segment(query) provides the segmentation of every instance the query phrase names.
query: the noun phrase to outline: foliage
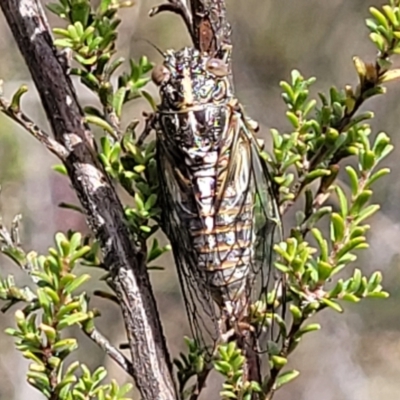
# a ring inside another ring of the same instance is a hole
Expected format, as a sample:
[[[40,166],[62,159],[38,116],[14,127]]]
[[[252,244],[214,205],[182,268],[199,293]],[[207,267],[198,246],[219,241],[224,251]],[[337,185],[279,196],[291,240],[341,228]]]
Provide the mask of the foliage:
[[[319,324],[307,322],[310,317],[327,308],[342,313],[344,302],[356,303],[366,298],[384,298],[389,295],[381,288],[382,275],[378,270],[367,278],[358,267],[344,275],[356,261],[358,250],[368,249],[367,234],[370,227],[366,222],[380,207],[371,201],[373,184],[390,172],[378,165],[392,150],[389,137],[383,131],[373,136],[369,123],[374,113],[367,111],[357,112],[367,99],[385,92],[383,84],[400,77],[400,70],[391,69],[391,56],[400,52],[400,9],[398,0],[391,0],[380,9],[370,8],[371,18],[367,20],[370,37],[379,52],[374,64],[365,63],[357,57],[353,59],[358,79],[356,87],[347,86],[342,90],[332,87],[328,95],[319,93],[319,101],[310,98],[309,89],[316,79],[306,79],[297,71],[293,71],[290,82],[281,82],[282,96],[287,108],[286,116],[291,128],[283,133],[272,128],[273,150],[263,154],[269,165],[279,193],[279,204],[282,215],[303,195],[304,207],[296,213],[296,223],[282,242],[275,245],[276,258],[275,267],[286,276],[286,284],[253,306],[254,322],[278,328],[280,338],[269,346],[269,371],[262,382],[248,382],[243,379],[244,356],[233,342],[220,345],[210,366],[206,363],[201,348],[191,339],[186,339],[188,354],[182,354],[175,362],[181,398],[195,399],[212,367],[224,377],[221,397],[225,399],[250,399],[255,394],[264,399],[271,399],[278,388],[298,377],[299,371],[285,369],[289,357],[306,333],[320,330]],[[102,129],[99,157],[110,177],[131,195],[134,205],[125,205],[125,212],[132,238],[145,253],[148,264],[169,250],[150,237],[160,228],[157,173],[155,158],[155,142],[136,139],[137,119],[122,127],[121,120],[124,105],[140,97],[145,98],[154,110],[155,102],[145,89],[152,64],[143,56],[139,61],[129,60],[129,73],[117,74],[125,59],[115,58],[119,8],[132,5],[114,0],[102,0],[96,8],[87,0],[60,0],[47,7],[66,22],[67,27],[53,29],[57,37],[55,43],[74,64],[69,67],[69,73],[80,77],[80,82],[99,98],[99,107],[85,107],[86,121]],[[68,337],[67,328],[75,324],[90,336],[94,329],[94,319],[99,313],[89,308],[89,296],[84,292],[77,294],[90,275],[75,273],[74,266],[80,263],[102,267],[95,242],[76,233],[55,235],[56,247],[45,256],[24,252],[19,243],[17,219],[10,232],[1,226],[1,252],[8,256],[33,279],[34,289],[16,285],[12,276],[2,279],[0,286],[0,298],[5,301],[3,312],[18,303],[24,307],[16,311],[16,329],[8,328],[7,333],[15,337],[17,349],[32,362],[27,376],[30,384],[40,390],[47,398],[58,399],[86,398],[123,399],[130,387],[103,383],[106,373],[103,366],[91,373],[85,365],[77,362],[65,367],[66,358],[79,346],[75,338]],[[337,178],[342,169],[351,188],[348,194]],[[11,104],[18,109],[23,90],[14,95]],[[329,235],[324,234],[320,224],[326,220],[329,224]],[[285,318],[271,310],[288,309]],[[65,172],[63,166],[56,166],[56,171]],[[77,205],[63,205],[78,210]]]
[[[0,281],[0,298],[5,301],[3,312],[15,304],[21,304],[23,308],[15,312],[16,329],[8,328],[5,332],[16,339],[16,347],[26,359],[31,361],[27,375],[28,382],[47,398],[64,400],[87,399],[122,400],[126,399],[125,394],[130,390],[132,385],[128,384],[121,387],[114,381],[109,384],[102,383],[108,374],[104,367],[99,367],[92,374],[86,365],[77,361],[67,366],[65,359],[78,348],[78,341],[64,332],[70,327],[76,325],[88,332],[92,329],[94,319],[99,312],[89,309],[89,298],[85,292],[76,293],[91,277],[87,274],[76,274],[74,269],[77,264],[90,258],[91,246],[82,244],[81,233],[70,233],[67,237],[59,232],[55,238],[55,248],[50,248],[47,256],[41,256],[33,252],[26,254],[20,247],[18,241],[18,220],[16,220],[10,232],[1,226],[0,237],[1,251],[11,257],[19,267],[27,271],[35,284],[33,289],[28,287],[20,288],[14,284],[14,277],[10,276]]]

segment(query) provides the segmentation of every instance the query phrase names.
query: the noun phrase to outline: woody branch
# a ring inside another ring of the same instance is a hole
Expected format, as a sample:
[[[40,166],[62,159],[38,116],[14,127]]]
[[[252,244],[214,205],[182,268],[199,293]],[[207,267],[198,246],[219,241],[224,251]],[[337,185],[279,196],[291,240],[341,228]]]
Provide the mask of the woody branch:
[[[127,332],[132,360],[132,374],[143,399],[150,400],[171,400],[176,398],[170,363],[154,298],[145,264],[141,260],[139,250],[134,247],[128,233],[121,203],[109,179],[98,160],[96,146],[91,132],[84,122],[84,116],[65,66],[61,63],[54,46],[46,17],[39,0],[1,0],[0,5],[9,26],[28,67],[39,94],[53,133],[55,141],[66,150],[63,161],[74,188],[84,208],[89,226],[101,244],[105,264],[110,273],[113,287],[119,299]]]

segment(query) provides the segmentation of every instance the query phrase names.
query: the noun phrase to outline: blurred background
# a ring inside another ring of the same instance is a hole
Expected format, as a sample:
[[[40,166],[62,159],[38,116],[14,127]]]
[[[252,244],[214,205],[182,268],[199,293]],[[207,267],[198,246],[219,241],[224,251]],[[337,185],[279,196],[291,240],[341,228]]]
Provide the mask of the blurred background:
[[[301,376],[276,394],[276,400],[372,400],[378,397],[383,400],[398,400],[400,392],[400,238],[400,164],[397,160],[400,155],[400,82],[388,84],[388,94],[369,101],[364,108],[375,112],[374,134],[384,130],[391,136],[396,148],[385,163],[393,172],[375,186],[374,200],[382,205],[381,211],[369,221],[373,228],[369,235],[371,246],[347,272],[350,276],[352,267],[359,267],[368,275],[375,270],[382,270],[384,277],[384,286],[391,296],[388,300],[368,300],[356,305],[345,304],[345,312],[341,315],[327,309],[314,319],[323,325],[322,331],[307,335],[290,360],[290,367],[300,370]],[[375,47],[370,43],[364,21],[371,5],[379,6],[384,1],[372,0],[245,0],[228,0],[228,10],[234,33],[234,73],[237,95],[252,118],[260,122],[262,134],[268,143],[269,128],[290,129],[284,115],[285,106],[280,96],[279,81],[290,79],[290,71],[298,68],[305,77],[315,76],[314,94],[319,91],[327,92],[332,84],[339,87],[357,82],[351,58],[356,55],[367,61],[374,61]],[[15,214],[21,213],[23,218],[23,242],[25,249],[44,252],[52,245],[54,232],[70,229],[86,230],[85,221],[76,213],[59,209],[57,205],[60,201],[77,202],[76,198],[66,179],[53,172],[51,166],[58,162],[36,140],[0,114],[0,215],[8,226]],[[123,10],[119,42],[119,56],[138,58],[145,53],[153,62],[161,62],[160,55],[142,39],[150,40],[162,49],[181,47],[190,43],[182,23],[177,16],[166,14],[151,19],[146,15],[155,2],[138,0],[133,8]],[[152,277],[171,353],[175,356],[183,347],[183,334],[189,334],[173,262],[169,255],[161,259],[166,272],[152,272]],[[43,128],[48,129],[35,89],[4,18],[0,13],[0,77],[5,80],[4,91],[7,97],[22,83],[28,83],[30,90],[23,100],[24,111]],[[0,334],[0,400],[40,400],[42,396],[24,381],[28,363],[14,350],[13,338]],[[125,342],[123,325],[117,308],[103,300],[94,298],[91,304],[102,309],[102,317],[97,320],[100,329],[114,344]],[[80,339],[80,348],[77,357],[93,368],[103,363],[109,368],[110,375],[122,382],[126,379],[120,369],[80,332],[74,332]],[[0,270],[2,277],[12,272],[20,284],[28,283],[27,278],[0,255]],[[137,100],[125,114],[126,122],[140,116],[147,105]],[[218,385],[211,381],[203,397],[211,400],[218,399]],[[0,330],[14,324],[13,311],[0,316]],[[87,91],[77,84],[77,89],[83,104],[94,104],[94,100]],[[87,289],[106,288],[97,281],[99,274],[95,275]],[[50,15],[52,27],[63,23]],[[284,222],[290,226],[292,214]]]

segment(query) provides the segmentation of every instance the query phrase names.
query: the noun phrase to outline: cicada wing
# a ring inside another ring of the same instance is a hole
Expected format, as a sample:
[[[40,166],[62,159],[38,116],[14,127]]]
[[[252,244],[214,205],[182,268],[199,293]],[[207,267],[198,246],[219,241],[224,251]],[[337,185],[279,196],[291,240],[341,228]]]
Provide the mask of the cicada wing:
[[[274,258],[274,253],[273,249],[274,245],[282,240],[282,227],[281,218],[278,205],[278,196],[276,192],[272,178],[268,170],[267,163],[261,155],[261,149],[259,146],[254,132],[246,126],[250,141],[252,163],[251,161],[252,175],[254,180],[255,192],[255,198],[254,207],[256,226],[256,239],[254,267],[258,272],[259,278],[255,285],[261,296],[252,296],[253,300],[261,299],[264,303],[268,301],[267,308],[270,315],[279,313],[284,319],[285,309],[282,305],[276,310],[275,303],[282,304],[282,297],[284,282],[284,276],[273,268]],[[274,341],[279,339],[275,333],[274,318],[272,318],[272,325],[269,330],[269,338]],[[272,297],[267,298],[268,293],[272,293]]]
[[[177,165],[179,158],[171,156],[163,143],[159,140],[157,146],[158,170],[162,211],[162,226],[171,243],[184,303],[193,337],[206,352],[211,355],[219,335],[219,323],[220,315],[214,304],[209,288],[205,286],[206,279],[203,272],[197,267],[197,259],[190,238],[189,225],[190,211],[196,208],[190,182],[185,182],[184,174],[179,171],[182,166]]]
[[[250,264],[251,273],[247,274],[251,281],[247,284],[248,296],[247,302],[258,300],[268,283],[269,273],[271,265],[270,258],[273,233],[278,221],[275,200],[272,194],[272,183],[265,165],[261,157],[255,135],[246,124],[242,114],[238,112],[233,112],[230,119],[224,138],[219,164],[223,165],[222,161],[227,159],[226,168],[220,170],[216,196],[219,205],[216,217],[224,219],[224,228],[227,233],[225,243],[231,243],[231,254],[238,248],[250,247],[251,257],[245,262]],[[238,262],[237,270],[244,263],[243,259]]]
[[[229,142],[231,143],[229,169],[227,173],[228,177],[225,185],[226,191],[231,185],[235,187],[236,198],[235,202],[237,213],[234,224],[239,225],[242,217],[251,204],[252,212],[251,222],[252,240],[252,255],[250,263],[251,272],[248,276],[246,300],[248,304],[257,302],[258,300],[265,301],[267,292],[273,290],[279,283],[280,277],[273,274],[273,247],[280,239],[281,225],[276,196],[273,189],[273,183],[266,164],[261,155],[261,151],[254,132],[248,125],[243,116],[234,118],[234,123],[230,125],[231,131],[226,135],[233,135],[234,139],[230,138]],[[222,193],[221,198],[227,197],[227,193]],[[236,229],[236,237],[239,238],[238,229]]]

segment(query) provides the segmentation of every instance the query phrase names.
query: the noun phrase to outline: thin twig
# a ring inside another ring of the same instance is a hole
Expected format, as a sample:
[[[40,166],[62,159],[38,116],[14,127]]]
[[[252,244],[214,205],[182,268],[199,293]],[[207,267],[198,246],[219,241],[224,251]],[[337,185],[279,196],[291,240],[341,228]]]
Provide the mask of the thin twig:
[[[163,3],[159,5],[152,8],[149,13],[149,16],[154,16],[162,12],[166,11],[175,13],[181,16],[188,30],[191,37],[194,37],[193,27],[193,23],[192,14],[190,9],[185,0],[168,0],[168,3]]]
[[[208,376],[211,371],[211,368],[205,368],[201,373],[197,375],[197,381],[192,393],[191,394],[189,400],[197,400],[199,397],[202,390],[205,386]]]
[[[70,153],[66,148],[52,138],[35,124],[35,123],[20,110],[13,108],[4,98],[0,97],[0,111],[9,117],[20,125],[28,132],[39,141],[52,153],[57,156],[60,160],[64,161]]]
[[[91,331],[84,330],[85,334],[92,340],[111,358],[119,365],[131,376],[135,375],[134,374],[133,366],[130,360],[125,357],[121,352],[110,343],[108,339],[101,334],[96,328],[92,328]]]
[[[223,59],[225,47],[231,45],[231,26],[227,20],[225,0],[169,0],[153,8],[152,8],[149,15],[153,16],[166,11],[172,12],[181,16],[185,24],[192,39],[194,47],[201,51]]]
[[[296,335],[299,330],[306,319],[304,316],[300,321],[293,322],[290,330],[283,344],[281,351],[279,352],[279,356],[287,358],[291,351],[296,340]],[[282,367],[279,368],[273,367],[270,372],[270,376],[267,382],[267,386],[264,390],[265,395],[264,400],[271,400],[274,395],[276,390],[275,386],[276,380],[278,377]]]
[[[224,49],[232,45],[231,38],[231,27],[227,19],[227,16],[225,0],[190,0],[193,22],[193,33],[192,37],[194,46],[202,52],[206,52],[218,57],[223,58],[224,54]]]

